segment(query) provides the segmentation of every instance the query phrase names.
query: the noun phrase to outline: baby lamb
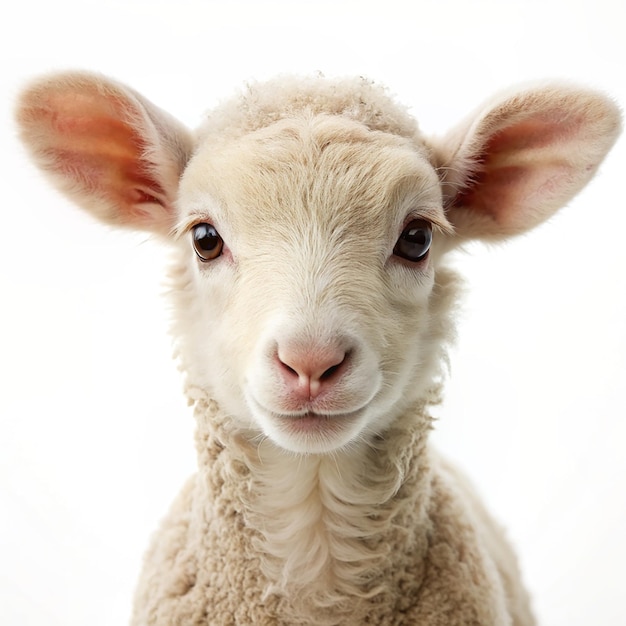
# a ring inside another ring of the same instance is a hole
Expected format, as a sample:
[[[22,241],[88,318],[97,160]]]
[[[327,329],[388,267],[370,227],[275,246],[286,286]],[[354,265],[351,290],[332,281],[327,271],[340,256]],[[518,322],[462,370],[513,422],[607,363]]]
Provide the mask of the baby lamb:
[[[42,78],[23,92],[17,112],[22,138],[34,159],[62,191],[103,222],[147,231],[167,241],[173,252],[170,279],[177,353],[197,422],[198,471],[185,486],[152,542],[137,589],[132,622],[133,626],[321,625],[526,626],[534,623],[513,552],[464,479],[428,445],[432,406],[439,402],[459,280],[444,261],[451,251],[471,240],[500,241],[530,230],[570,200],[592,177],[620,131],[619,111],[605,96],[571,85],[547,84],[502,94],[442,138],[423,137],[411,116],[380,87],[363,79],[283,78],[252,86],[211,112],[195,134],[133,90],[106,77],[72,71]]]

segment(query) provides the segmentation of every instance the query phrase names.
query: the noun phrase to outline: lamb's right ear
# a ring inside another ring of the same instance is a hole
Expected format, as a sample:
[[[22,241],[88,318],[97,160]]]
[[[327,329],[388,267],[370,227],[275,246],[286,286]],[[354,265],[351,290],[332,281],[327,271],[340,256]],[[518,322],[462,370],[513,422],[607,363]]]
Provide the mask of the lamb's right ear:
[[[51,178],[54,184],[80,205],[105,222],[166,234],[175,222],[174,203],[180,177],[192,150],[192,137],[185,127],[131,89],[119,83],[95,74],[79,72],[52,75],[39,80],[25,90],[18,104],[17,117],[22,139],[36,162]]]

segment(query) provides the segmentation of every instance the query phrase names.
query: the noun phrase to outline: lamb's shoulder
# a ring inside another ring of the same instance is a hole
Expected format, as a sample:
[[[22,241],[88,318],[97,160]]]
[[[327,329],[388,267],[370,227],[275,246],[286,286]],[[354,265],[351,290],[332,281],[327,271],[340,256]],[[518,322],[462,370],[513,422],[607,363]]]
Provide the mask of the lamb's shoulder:
[[[132,626],[171,626],[176,623],[191,626],[250,624],[273,624],[269,616],[275,612],[272,599],[262,599],[263,586],[259,581],[259,562],[250,553],[249,532],[243,523],[241,514],[229,503],[209,499],[207,479],[199,472],[186,483],[153,537],[144,561],[143,574],[136,592]]]
[[[428,537],[429,545],[425,560],[424,577],[418,594],[412,601],[412,608],[406,612],[410,617],[405,623],[460,625],[493,625],[530,626],[535,623],[530,611],[527,594],[522,585],[516,558],[502,528],[488,513],[467,477],[450,463],[431,451],[433,473],[432,477],[429,514],[430,530]]]

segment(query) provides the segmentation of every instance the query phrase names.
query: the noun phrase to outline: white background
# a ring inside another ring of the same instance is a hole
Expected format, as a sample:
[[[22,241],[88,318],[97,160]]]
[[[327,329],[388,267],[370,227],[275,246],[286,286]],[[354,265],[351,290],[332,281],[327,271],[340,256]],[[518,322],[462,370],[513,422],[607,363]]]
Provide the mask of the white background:
[[[120,625],[128,621],[133,587],[148,538],[194,464],[193,424],[170,353],[166,306],[159,294],[165,254],[145,237],[103,229],[49,188],[27,160],[16,141],[11,112],[15,95],[26,78],[49,70],[79,67],[101,71],[125,81],[191,126],[197,125],[204,111],[248,80],[285,72],[365,75],[387,84],[400,100],[411,105],[425,132],[441,132],[495,91],[516,82],[547,78],[576,80],[604,90],[626,104],[624,5],[616,0],[379,2],[357,1],[274,2],[250,1],[19,0],[4,8],[0,21],[2,202],[0,244],[0,625]],[[515,542],[541,623],[550,626],[623,626],[626,622],[626,454],[626,266],[624,185],[625,141],[618,144],[589,188],[548,224],[505,247],[475,249],[458,261],[469,282],[446,405],[435,435],[438,446],[468,472]]]

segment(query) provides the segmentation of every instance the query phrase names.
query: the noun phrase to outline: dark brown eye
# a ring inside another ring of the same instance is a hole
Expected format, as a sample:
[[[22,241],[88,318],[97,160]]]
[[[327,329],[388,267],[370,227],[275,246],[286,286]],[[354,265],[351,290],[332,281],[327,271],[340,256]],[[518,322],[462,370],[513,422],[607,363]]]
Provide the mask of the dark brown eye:
[[[396,244],[393,251],[394,255],[415,263],[422,261],[428,254],[432,241],[432,226],[427,220],[417,219],[410,222],[403,231]]]
[[[192,232],[193,243],[194,249],[198,257],[203,261],[210,261],[220,256],[223,248],[223,240],[215,228],[211,224],[205,223],[201,223],[194,226]]]

